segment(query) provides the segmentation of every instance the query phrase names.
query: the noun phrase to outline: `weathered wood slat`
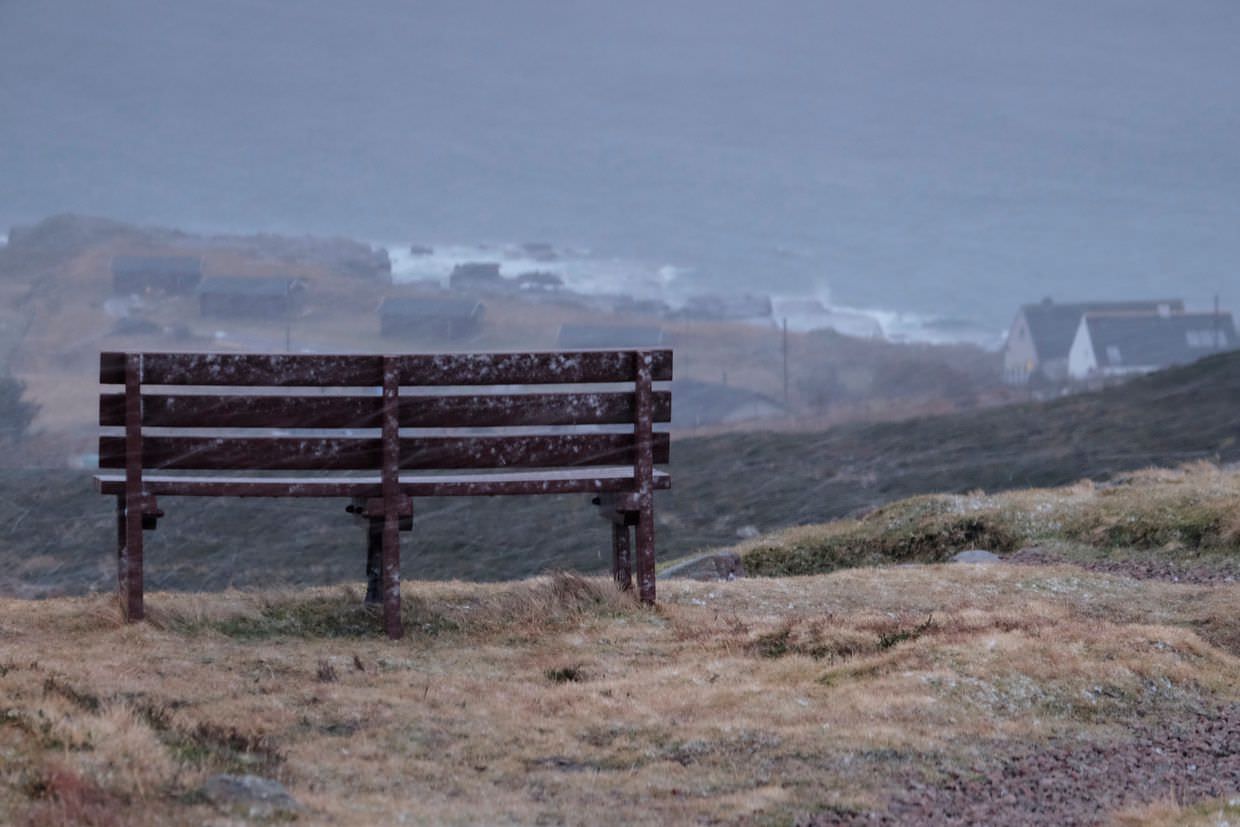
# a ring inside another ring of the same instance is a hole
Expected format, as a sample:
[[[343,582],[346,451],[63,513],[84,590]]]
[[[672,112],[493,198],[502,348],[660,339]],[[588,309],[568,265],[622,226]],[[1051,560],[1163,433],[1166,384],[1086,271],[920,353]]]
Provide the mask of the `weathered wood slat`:
[[[571,470],[549,470],[538,472],[498,472],[461,475],[399,475],[399,486],[402,494],[419,497],[430,496],[515,495],[569,493],[620,492],[633,490],[634,482],[632,468],[602,468]],[[375,475],[348,477],[259,477],[146,475],[144,481],[145,488],[154,496],[316,497],[377,497],[382,495],[382,477]],[[124,473],[101,473],[94,477],[95,488],[100,494],[115,495],[124,493]],[[668,489],[671,485],[670,474],[656,470],[653,483],[657,489]]]
[[[246,428],[379,428],[381,424],[382,398],[377,396],[325,396],[183,395],[149,394],[142,396],[142,424],[147,427]],[[399,406],[399,423],[401,428],[436,427],[564,426],[632,423],[636,416],[634,392],[600,392],[596,393],[502,394],[402,397]],[[99,425],[122,427],[125,423],[125,394],[107,393],[100,395]],[[671,392],[662,391],[654,393],[654,417],[657,422],[671,421]]]
[[[142,468],[150,470],[370,470],[381,467],[381,440],[368,438],[253,437],[182,437],[148,436],[142,439]],[[400,443],[400,466],[401,470],[564,467],[635,463],[635,439],[633,434],[566,434],[518,436],[401,438]],[[102,437],[99,442],[100,468],[125,467],[125,437]],[[654,434],[653,449],[655,464],[669,461],[669,437],[667,433]]]
[[[143,353],[141,382],[145,385],[260,386],[379,387],[382,383],[382,356],[374,355]],[[413,354],[394,357],[400,384],[432,386],[631,382],[636,368],[635,351],[579,351],[575,352],[451,354]],[[124,353],[101,353],[100,383],[121,384],[124,380]],[[672,351],[668,349],[651,350],[653,379],[661,382],[672,378]]]

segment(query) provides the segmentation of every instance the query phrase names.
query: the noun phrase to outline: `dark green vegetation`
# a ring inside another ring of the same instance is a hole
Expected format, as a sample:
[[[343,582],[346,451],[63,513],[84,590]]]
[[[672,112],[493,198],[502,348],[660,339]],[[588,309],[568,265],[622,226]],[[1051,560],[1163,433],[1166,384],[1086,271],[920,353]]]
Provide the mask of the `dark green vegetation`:
[[[1113,482],[1099,486],[1087,483],[1056,489],[1021,490],[998,494],[924,495],[885,505],[859,518],[795,528],[754,540],[741,548],[748,573],[771,576],[807,575],[864,565],[941,562],[962,549],[983,548],[1000,554],[1034,546],[1039,556],[1090,563],[1106,560],[1141,575],[1140,563],[1157,557],[1181,570],[1192,568],[1198,577],[1240,575],[1240,473],[1223,471],[1208,463],[1196,463],[1177,471],[1149,470],[1120,476]],[[1177,572],[1169,567],[1164,573],[1172,578]]]
[[[759,433],[676,440],[673,449],[674,490],[660,499],[658,541],[662,560],[735,541],[740,528],[751,525],[763,531],[832,520],[926,492],[992,491],[1067,484],[1082,478],[1104,479],[1124,470],[1204,459],[1227,463],[1240,459],[1240,354],[1226,354],[1098,392],[1053,401],[887,424],[846,426],[819,433]],[[323,584],[363,578],[365,534],[337,501],[257,501],[169,499],[160,502],[168,516],[148,539],[147,572],[150,589],[209,589]],[[609,532],[584,496],[418,501],[414,533],[403,535],[404,572],[411,578],[507,579],[561,567],[598,572],[608,565]],[[0,511],[8,538],[0,554],[0,593],[39,595],[112,589],[113,500],[93,494],[88,473],[63,471],[6,471],[0,478]],[[832,566],[895,559],[933,559],[949,550],[978,545],[1004,551],[1028,540],[1027,535],[986,517],[931,510],[917,531],[896,531],[893,548],[878,534],[858,534]],[[1135,524],[1118,516],[1094,526],[1091,542],[1156,546],[1172,541],[1207,546],[1222,528],[1190,519],[1178,529],[1162,518]]]

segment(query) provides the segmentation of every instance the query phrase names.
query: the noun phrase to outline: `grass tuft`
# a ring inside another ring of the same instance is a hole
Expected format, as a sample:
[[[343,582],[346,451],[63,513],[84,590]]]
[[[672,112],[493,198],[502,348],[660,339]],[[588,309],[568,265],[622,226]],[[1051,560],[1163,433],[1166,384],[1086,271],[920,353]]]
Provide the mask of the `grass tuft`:
[[[587,678],[586,673],[582,667],[575,665],[547,669],[544,673],[548,680],[556,684],[584,682]]]
[[[574,573],[560,572],[518,583],[487,586],[452,584],[432,589],[406,589],[402,599],[402,618],[409,640],[504,630],[519,636],[575,624],[587,617],[606,617],[640,611],[631,595],[617,593],[612,587]],[[292,592],[231,592],[223,603],[196,595],[178,595],[176,601],[159,602],[150,615],[155,626],[180,634],[218,634],[233,639],[258,641],[281,637],[317,639],[359,639],[381,637],[381,608],[364,605],[360,590],[350,587]]]

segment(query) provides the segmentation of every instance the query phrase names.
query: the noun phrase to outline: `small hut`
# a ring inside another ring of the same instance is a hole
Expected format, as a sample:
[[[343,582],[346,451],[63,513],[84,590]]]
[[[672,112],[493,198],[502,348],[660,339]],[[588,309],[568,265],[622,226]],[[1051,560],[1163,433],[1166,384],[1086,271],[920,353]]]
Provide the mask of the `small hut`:
[[[449,278],[449,288],[454,291],[469,292],[490,292],[507,289],[509,285],[500,272],[500,264],[491,262],[466,262],[454,266]]]
[[[485,309],[484,305],[476,299],[450,297],[388,297],[381,303],[379,310],[381,335],[385,337],[445,340],[462,340],[477,334],[481,328]]]
[[[118,255],[111,259],[111,270],[114,294],[123,296],[155,292],[160,292],[173,295],[185,295],[193,293],[203,278],[201,258],[196,256],[172,256]]]
[[[255,277],[213,276],[203,280],[197,289],[202,317],[228,318],[245,317],[253,318],[286,319],[294,315],[300,308],[305,293],[305,281],[299,278],[282,276],[276,277]]]

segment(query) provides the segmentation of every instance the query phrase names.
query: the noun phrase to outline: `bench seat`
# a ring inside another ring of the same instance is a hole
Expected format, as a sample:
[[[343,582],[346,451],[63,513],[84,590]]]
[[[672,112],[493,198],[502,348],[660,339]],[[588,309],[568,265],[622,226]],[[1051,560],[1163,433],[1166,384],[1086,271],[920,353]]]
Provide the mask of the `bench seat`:
[[[593,493],[627,492],[634,489],[634,468],[625,467],[517,472],[480,473],[456,475],[399,475],[400,493],[413,497]],[[146,474],[142,480],[144,491],[156,496],[317,497],[382,497],[381,476],[277,476],[261,477],[172,475]],[[125,473],[98,473],[93,479],[96,491],[105,495],[123,495],[125,491]],[[668,473],[655,469],[653,479],[655,489],[670,489],[671,479]]]
[[[635,586],[642,603],[655,603],[654,491],[671,487],[670,475],[653,467],[670,462],[670,432],[655,427],[671,421],[671,391],[654,384],[672,381],[672,351],[654,349],[495,353],[352,354],[102,353],[100,357],[99,446],[95,490],[116,498],[116,561],[121,610],[129,622],[144,618],[144,532],[155,530],[165,515],[163,498],[223,497],[351,499],[344,510],[365,526],[367,605],[382,605],[383,629],[393,639],[403,634],[400,588],[401,531],[413,532],[416,497],[586,494],[612,529],[612,572],[619,589]]]

